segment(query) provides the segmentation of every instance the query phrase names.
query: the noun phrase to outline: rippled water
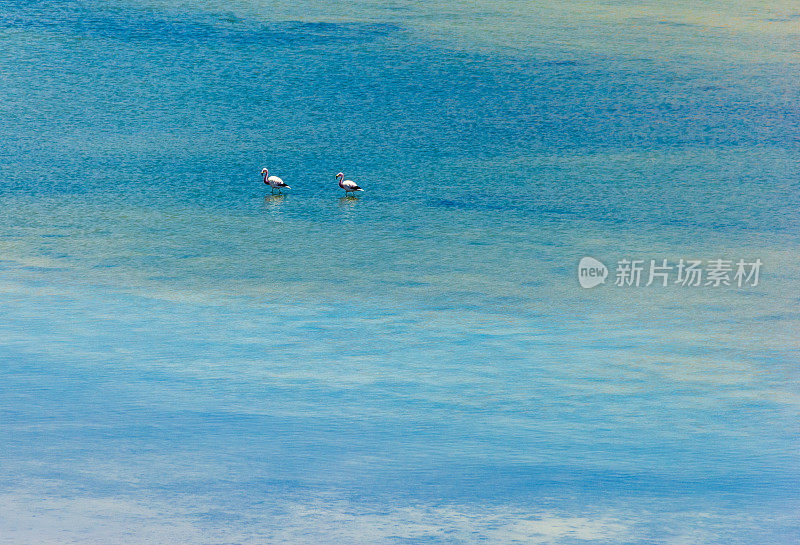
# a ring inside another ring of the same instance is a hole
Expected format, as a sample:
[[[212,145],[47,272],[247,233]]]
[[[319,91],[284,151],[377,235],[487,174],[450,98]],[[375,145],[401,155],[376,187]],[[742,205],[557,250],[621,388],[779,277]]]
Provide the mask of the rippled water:
[[[789,3],[677,5],[610,3],[547,8],[526,3],[367,3],[165,2],[112,1],[0,4],[0,537],[0,543],[514,543],[792,543],[798,534],[798,265],[800,204],[795,40],[800,20]],[[762,259],[764,266],[757,287],[614,287],[614,265],[621,259]],[[597,257],[612,269],[608,284],[586,291],[577,284],[576,265],[583,255]],[[285,196],[270,196],[257,174],[265,164],[293,187]],[[356,199],[344,199],[333,176],[341,170],[367,190]]]

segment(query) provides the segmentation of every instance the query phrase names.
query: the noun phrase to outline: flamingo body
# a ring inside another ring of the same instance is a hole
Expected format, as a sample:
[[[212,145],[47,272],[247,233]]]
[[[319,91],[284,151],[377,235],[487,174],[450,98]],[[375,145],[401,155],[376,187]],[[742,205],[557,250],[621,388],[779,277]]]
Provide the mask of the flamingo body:
[[[364,191],[362,188],[357,185],[354,181],[350,180],[344,180],[344,175],[340,171],[336,177],[339,181],[338,183],[339,187],[345,190],[346,195],[351,192]]]
[[[274,189],[278,189],[279,193],[282,188],[289,189],[291,188],[279,177],[275,176],[269,176],[269,172],[267,168],[263,168],[261,173],[264,177],[264,183],[269,186],[274,193]]]

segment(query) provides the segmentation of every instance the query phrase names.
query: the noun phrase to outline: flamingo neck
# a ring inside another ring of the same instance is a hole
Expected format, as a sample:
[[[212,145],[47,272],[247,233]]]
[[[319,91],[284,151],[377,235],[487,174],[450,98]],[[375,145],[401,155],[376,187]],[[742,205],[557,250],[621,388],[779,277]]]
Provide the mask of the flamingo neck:
[[[267,183],[268,178],[269,174],[268,170],[265,170],[264,173],[264,183]]]

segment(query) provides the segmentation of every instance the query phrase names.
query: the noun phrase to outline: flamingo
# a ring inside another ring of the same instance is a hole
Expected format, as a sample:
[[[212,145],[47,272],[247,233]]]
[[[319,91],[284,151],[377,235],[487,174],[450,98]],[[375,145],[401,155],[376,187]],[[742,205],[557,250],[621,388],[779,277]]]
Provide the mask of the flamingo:
[[[356,184],[356,183],[351,180],[344,180],[344,174],[341,172],[336,175],[336,177],[339,181],[338,182],[339,187],[345,190],[346,197],[350,192],[365,191]]]
[[[266,167],[262,169],[261,174],[263,175],[264,183],[271,187],[271,191],[274,195],[274,189],[278,188],[278,193],[281,194],[281,188],[291,189],[280,177],[274,176],[269,176],[269,172]]]

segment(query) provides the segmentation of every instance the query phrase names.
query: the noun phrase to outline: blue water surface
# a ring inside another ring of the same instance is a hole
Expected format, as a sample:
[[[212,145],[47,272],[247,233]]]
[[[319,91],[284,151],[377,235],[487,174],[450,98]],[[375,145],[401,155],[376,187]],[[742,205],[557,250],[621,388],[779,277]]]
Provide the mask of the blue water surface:
[[[346,4],[122,1],[9,2],[0,9],[0,543],[795,543],[798,537],[798,330],[800,123],[789,11],[744,11],[745,26],[713,26],[680,2],[671,12],[626,2],[545,8],[509,2],[419,5],[407,2]],[[682,259],[764,261],[756,287],[613,286],[614,265],[621,259]],[[613,270],[605,286],[580,288],[575,268],[583,255],[600,259]],[[257,174],[266,165],[293,187],[284,195],[271,195]],[[355,199],[345,198],[333,176],[340,171],[366,189]]]

